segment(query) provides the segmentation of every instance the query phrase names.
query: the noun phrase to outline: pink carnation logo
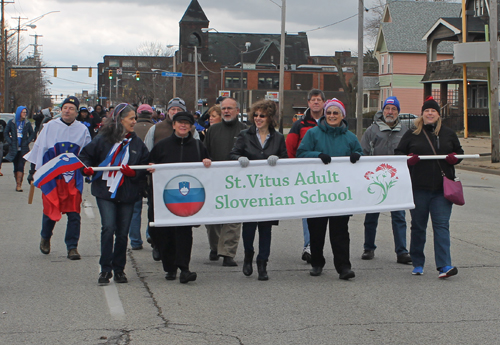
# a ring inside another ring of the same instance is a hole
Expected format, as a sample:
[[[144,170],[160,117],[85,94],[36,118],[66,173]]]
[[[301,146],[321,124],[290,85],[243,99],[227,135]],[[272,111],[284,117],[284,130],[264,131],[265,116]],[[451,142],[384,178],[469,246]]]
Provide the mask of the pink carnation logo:
[[[398,179],[397,175],[397,169],[388,164],[384,163],[375,168],[375,172],[369,171],[365,173],[364,177],[371,182],[368,188],[368,192],[371,194],[375,194],[377,189],[379,190],[381,198],[380,202],[378,204],[382,203],[387,197],[389,190],[394,186]]]

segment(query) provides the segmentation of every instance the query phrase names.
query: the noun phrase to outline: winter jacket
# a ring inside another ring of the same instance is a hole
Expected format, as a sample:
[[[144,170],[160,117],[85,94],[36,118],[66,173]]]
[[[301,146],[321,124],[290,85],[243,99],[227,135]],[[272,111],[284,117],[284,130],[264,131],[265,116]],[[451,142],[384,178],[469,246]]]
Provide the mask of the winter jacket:
[[[89,131],[90,134],[92,138],[97,134],[95,130],[97,124],[94,118],[94,115],[89,113],[85,119],[79,112],[79,114],[76,119],[78,121],[85,125]]]
[[[317,126],[317,121],[312,117],[310,113],[310,109],[306,109],[303,119],[294,122],[286,139],[287,152],[289,158],[295,158],[297,150],[301,142],[305,135],[308,130]]]
[[[123,176],[123,184],[119,186],[115,198],[111,198],[111,195],[105,181],[100,177],[96,178],[92,181],[91,192],[95,197],[116,202],[132,203],[142,198],[141,184],[139,182],[144,179],[147,173],[146,170],[135,170],[136,177]],[[102,135],[98,135],[87,145],[82,149],[79,155],[79,159],[86,165],[90,167],[96,167],[104,160],[115,144]],[[140,138],[132,131],[129,147],[129,159],[127,164],[130,166],[135,165],[147,165],[149,152]]]
[[[152,126],[154,126],[154,124],[149,115],[147,118],[144,118],[138,117],[136,125],[134,126],[134,130],[139,137],[144,141],[147,133]]]
[[[230,153],[229,158],[232,160],[236,160],[242,156],[246,157],[250,160],[259,160],[266,159],[272,155],[278,156],[280,158],[288,158],[286,148],[284,137],[281,133],[277,132],[274,128],[270,127],[270,135],[263,148],[257,137],[257,130],[255,125],[253,125],[248,129],[241,131],[237,138],[236,142]]]
[[[220,161],[229,160],[229,155],[235,143],[238,136],[241,131],[248,128],[245,124],[241,123],[237,118],[229,122],[223,121],[210,126],[206,134],[204,141],[207,150],[213,161]]]
[[[7,124],[4,134],[6,140],[9,146],[9,151],[5,158],[7,160],[12,162],[19,151],[21,151],[21,155],[25,156],[24,155],[29,152],[29,145],[33,140],[35,136],[35,133],[30,122],[26,119],[21,122],[20,119],[20,115],[23,109],[27,109],[24,107],[18,107],[15,119],[10,120]],[[22,137],[21,141],[20,150],[19,149],[19,142],[17,133],[18,127],[22,122],[23,124]]]
[[[374,122],[364,133],[361,140],[361,146],[363,150],[363,154],[372,156],[377,155],[393,155],[396,148],[404,134],[408,129],[408,127],[400,121],[392,128],[383,121],[383,111],[378,111],[374,117]]]
[[[0,142],[2,142],[3,144],[4,138],[4,132],[6,129],[7,124],[6,123],[5,121],[0,119]]]
[[[455,132],[446,126],[442,126],[437,137],[434,133],[434,125],[424,125],[421,133],[417,135],[413,134],[413,130],[407,131],[404,135],[395,151],[396,154],[407,155],[411,153],[421,155],[434,155],[433,151],[423,132],[425,130],[433,144],[438,155],[446,155],[450,153],[463,154],[464,152],[461,146],[458,138]],[[448,178],[453,180],[455,177],[455,171],[454,166],[450,165],[444,160],[421,160],[415,165],[409,167],[412,184],[412,189],[421,189],[434,191],[443,189],[443,180],[439,164]]]
[[[332,127],[326,123],[324,115],[320,120],[318,126],[313,128],[306,133],[297,151],[297,157],[302,158],[317,158],[322,153],[327,154],[333,157],[348,156],[354,152],[359,153],[361,156],[363,154],[361,146],[356,136],[348,130],[348,125],[344,118],[339,127]]]
[[[174,132],[170,137],[163,139],[153,147],[149,156],[149,162],[158,164],[165,163],[196,162],[200,162],[206,158],[210,158],[206,149],[202,142],[193,138],[191,132],[189,132],[188,136],[184,138],[180,138]]]

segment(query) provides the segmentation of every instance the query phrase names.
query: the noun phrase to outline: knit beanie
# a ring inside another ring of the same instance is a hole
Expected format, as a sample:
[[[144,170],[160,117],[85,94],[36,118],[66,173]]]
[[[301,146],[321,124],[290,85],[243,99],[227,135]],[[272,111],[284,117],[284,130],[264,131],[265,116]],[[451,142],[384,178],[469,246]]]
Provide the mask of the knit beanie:
[[[64,100],[61,105],[61,109],[66,103],[69,103],[75,105],[77,110],[79,107],[79,99],[74,96],[70,96]]]
[[[399,114],[400,110],[400,104],[398,98],[394,96],[390,96],[385,100],[383,105],[382,110],[385,109],[386,105],[392,105],[396,106]]]
[[[346,113],[344,104],[339,100],[336,98],[332,98],[334,99],[328,100],[326,101],[324,105],[324,110],[326,111],[329,107],[333,106],[338,107],[341,111],[344,118],[346,117]]]
[[[167,112],[170,108],[175,107],[177,107],[181,108],[183,112],[186,112],[187,109],[186,108],[185,101],[182,99],[177,97],[170,100],[167,107]]]
[[[428,96],[425,100],[423,105],[422,108],[422,114],[424,111],[425,110],[430,108],[435,109],[440,115],[440,107],[438,103],[434,100],[432,96]]]

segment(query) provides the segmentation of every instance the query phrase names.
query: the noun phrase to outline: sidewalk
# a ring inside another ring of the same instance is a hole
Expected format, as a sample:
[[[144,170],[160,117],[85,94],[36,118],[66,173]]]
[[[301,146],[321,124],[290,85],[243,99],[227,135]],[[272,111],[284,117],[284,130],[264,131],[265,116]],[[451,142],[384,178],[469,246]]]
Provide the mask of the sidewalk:
[[[491,163],[491,141],[490,137],[470,137],[466,139],[460,137],[460,142],[466,154],[479,154],[482,156],[478,159],[464,159],[461,163],[456,166],[457,169],[461,169],[468,170],[485,173],[500,175],[500,163]]]

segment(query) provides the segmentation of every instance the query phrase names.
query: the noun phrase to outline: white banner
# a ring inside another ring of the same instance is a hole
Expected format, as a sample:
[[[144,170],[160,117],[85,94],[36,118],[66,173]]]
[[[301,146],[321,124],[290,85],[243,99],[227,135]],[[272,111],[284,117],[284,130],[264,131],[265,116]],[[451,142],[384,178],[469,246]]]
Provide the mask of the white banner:
[[[320,159],[280,159],[275,167],[269,166],[266,160],[251,161],[248,167],[242,168],[238,161],[213,162],[211,168],[205,168],[202,163],[157,164],[153,174],[155,226],[163,226],[232,223],[341,215],[390,211],[414,208],[411,184],[406,156],[364,156],[355,164],[350,163],[349,157],[334,157],[329,165],[323,164]]]

